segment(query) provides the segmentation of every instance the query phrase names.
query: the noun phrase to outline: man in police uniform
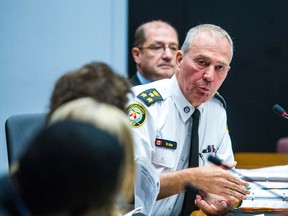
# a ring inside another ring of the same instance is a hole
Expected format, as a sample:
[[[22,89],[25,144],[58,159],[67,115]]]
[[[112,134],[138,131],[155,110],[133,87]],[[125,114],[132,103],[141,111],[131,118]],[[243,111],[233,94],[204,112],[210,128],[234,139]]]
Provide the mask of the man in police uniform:
[[[193,27],[188,33],[181,50],[177,51],[176,60],[177,65],[175,75],[170,79],[166,79],[132,88],[135,95],[128,108],[130,120],[133,129],[135,145],[135,157],[145,157],[151,162],[159,173],[160,181],[160,191],[158,195],[158,200],[153,208],[152,215],[180,215],[183,203],[185,186],[189,183],[202,190],[209,193],[213,197],[209,201],[197,195],[196,204],[206,213],[212,215],[220,215],[226,213],[229,205],[234,204],[240,199],[245,199],[249,191],[244,188],[249,184],[221,168],[208,163],[207,158],[211,153],[230,163],[231,167],[235,166],[230,137],[227,128],[227,117],[223,98],[216,92],[224,81],[230,68],[230,64],[233,54],[233,42],[226,31],[215,25],[206,24]],[[188,168],[192,122],[191,116],[196,108],[200,111],[199,138],[199,167],[193,168]]]

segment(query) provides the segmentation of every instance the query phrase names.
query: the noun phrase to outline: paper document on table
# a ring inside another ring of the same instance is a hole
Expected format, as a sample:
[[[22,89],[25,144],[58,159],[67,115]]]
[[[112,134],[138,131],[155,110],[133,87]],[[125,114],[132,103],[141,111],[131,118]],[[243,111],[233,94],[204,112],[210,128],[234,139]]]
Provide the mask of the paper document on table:
[[[236,171],[240,173],[244,176],[246,176],[256,181],[283,181],[288,182],[288,165],[281,165],[279,166],[273,166],[261,168],[253,169],[236,169]]]
[[[135,208],[139,207],[143,207],[142,208],[141,212],[147,216],[151,215],[152,210],[157,198],[160,188],[160,184],[159,175],[153,165],[147,159],[142,157],[138,157],[136,160],[136,166],[135,187]]]
[[[256,188],[254,189],[250,189],[250,193],[251,192],[247,197],[248,200],[257,200],[261,199],[272,200],[278,200],[285,201],[287,198],[288,190],[286,189],[262,189]]]
[[[265,200],[243,200],[242,203],[238,209],[238,210],[246,212],[275,212],[288,211],[288,203],[287,201],[277,200],[269,200],[263,199]]]
[[[248,212],[261,212],[268,211],[275,212],[288,211],[288,165],[278,166],[267,167],[255,169],[237,169],[237,173],[241,173],[240,177],[250,182],[249,189],[251,194],[247,195],[247,200],[243,200],[239,206],[237,210]]]

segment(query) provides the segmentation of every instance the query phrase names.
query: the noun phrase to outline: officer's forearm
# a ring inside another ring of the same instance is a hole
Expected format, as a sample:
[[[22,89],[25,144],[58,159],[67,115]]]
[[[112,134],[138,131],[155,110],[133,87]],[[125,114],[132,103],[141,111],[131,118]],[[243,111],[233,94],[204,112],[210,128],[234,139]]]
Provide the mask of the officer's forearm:
[[[165,173],[161,173],[160,176],[160,191],[157,198],[158,200],[161,199],[177,194],[184,192],[185,192],[185,186],[189,183],[191,183],[191,179],[193,175],[194,170],[196,174],[196,169],[194,168],[186,169],[173,172]]]

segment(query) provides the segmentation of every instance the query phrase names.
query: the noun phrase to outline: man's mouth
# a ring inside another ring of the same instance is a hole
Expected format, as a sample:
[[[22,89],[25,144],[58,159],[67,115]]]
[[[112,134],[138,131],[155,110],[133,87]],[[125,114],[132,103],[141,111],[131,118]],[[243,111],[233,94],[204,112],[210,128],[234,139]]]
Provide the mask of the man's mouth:
[[[173,68],[173,65],[169,64],[160,64],[158,67],[165,69],[168,69]]]
[[[205,86],[199,86],[200,91],[204,93],[207,93],[211,92],[211,89]]]

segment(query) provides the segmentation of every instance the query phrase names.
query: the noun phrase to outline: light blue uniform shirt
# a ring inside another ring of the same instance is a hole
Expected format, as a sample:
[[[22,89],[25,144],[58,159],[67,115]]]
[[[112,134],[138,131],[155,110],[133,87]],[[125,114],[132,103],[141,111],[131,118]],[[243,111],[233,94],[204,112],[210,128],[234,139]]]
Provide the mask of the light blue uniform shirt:
[[[144,109],[144,117],[136,127],[132,127],[135,148],[134,149],[136,158],[140,156],[145,157],[151,162],[159,173],[170,172],[187,168],[188,167],[192,124],[191,116],[195,108],[193,107],[183,95],[180,90],[175,75],[170,79],[164,79],[144,85],[136,86],[132,88],[135,96],[128,104],[139,103]],[[226,112],[221,101],[215,98],[215,97],[198,107],[201,113],[199,128],[199,166],[210,164],[207,159],[210,154],[216,155],[227,162],[233,162],[234,158],[232,150],[231,141],[227,128],[227,119]],[[162,216],[173,215],[179,215],[183,204],[184,193],[182,193],[157,201],[152,211],[152,215]],[[154,87],[163,99],[152,103],[154,93],[148,95],[148,100],[151,104],[146,104],[136,96],[148,89],[153,89]],[[159,147],[159,140],[166,140],[168,147]]]

